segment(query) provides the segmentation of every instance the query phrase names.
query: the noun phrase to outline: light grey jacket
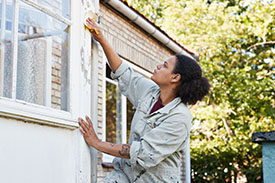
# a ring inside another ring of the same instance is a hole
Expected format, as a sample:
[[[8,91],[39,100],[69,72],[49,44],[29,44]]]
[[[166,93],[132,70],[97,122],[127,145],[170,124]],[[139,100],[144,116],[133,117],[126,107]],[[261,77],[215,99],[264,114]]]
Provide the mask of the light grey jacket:
[[[114,168],[117,170],[122,170],[126,175],[128,179],[128,182],[143,183],[165,182],[172,183],[181,182],[180,171],[181,161],[185,151],[187,140],[190,134],[191,122],[192,118],[189,108],[181,102],[180,98],[175,99],[160,109],[149,115],[151,109],[158,99],[160,92],[159,87],[152,81],[145,78],[131,69],[124,61],[115,72],[111,74],[111,78],[118,80],[118,86],[121,91],[132,103],[136,109],[136,111],[132,120],[130,137],[128,143],[131,144],[130,153],[130,159],[115,158],[113,162]]]

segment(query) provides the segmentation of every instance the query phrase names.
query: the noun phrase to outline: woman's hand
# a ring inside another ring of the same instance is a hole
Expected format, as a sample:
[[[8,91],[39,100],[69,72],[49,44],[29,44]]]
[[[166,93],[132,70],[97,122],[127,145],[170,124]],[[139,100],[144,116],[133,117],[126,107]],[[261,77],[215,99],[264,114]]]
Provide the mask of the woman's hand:
[[[86,142],[91,146],[97,149],[98,144],[101,142],[98,138],[94,130],[93,125],[90,118],[87,115],[86,117],[86,121],[87,119],[88,123],[84,120],[82,118],[78,118],[79,125],[81,126],[80,130],[83,135]]]
[[[99,42],[101,43],[104,39],[104,37],[99,27],[95,21],[90,18],[87,18],[86,21],[87,26],[91,29],[88,30],[92,33],[94,39]]]
[[[87,115],[86,117],[86,121],[87,119],[88,123],[86,122],[81,118],[78,119],[78,121],[81,127],[80,130],[83,135],[86,142],[91,146],[102,152],[118,157],[123,158],[129,159],[130,157],[130,150],[131,144],[114,144],[107,142],[103,142],[100,140],[98,138],[94,130],[93,125],[89,117]]]
[[[91,32],[94,39],[99,42],[102,47],[107,58],[109,63],[109,65],[112,71],[115,72],[120,65],[121,65],[122,61],[118,55],[113,49],[106,39],[104,37],[99,27],[96,22],[91,19],[92,18],[88,18],[87,17],[85,26],[89,27],[90,32]]]

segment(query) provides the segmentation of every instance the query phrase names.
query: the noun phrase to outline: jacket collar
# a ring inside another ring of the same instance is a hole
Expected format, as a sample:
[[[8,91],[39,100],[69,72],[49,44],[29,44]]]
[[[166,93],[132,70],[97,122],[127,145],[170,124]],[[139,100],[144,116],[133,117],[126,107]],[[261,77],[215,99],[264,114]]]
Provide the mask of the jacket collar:
[[[181,101],[180,97],[175,98],[173,101],[170,102],[162,108],[160,109],[159,110],[160,114],[161,113],[167,114],[179,104],[181,103]]]
[[[181,101],[180,97],[178,97],[176,98],[160,109],[148,115],[150,115],[150,116],[156,113],[160,113],[167,114],[174,108],[179,104],[181,103]],[[160,90],[158,89],[157,91],[153,92],[152,91],[152,95],[151,93],[154,103],[153,101],[153,106],[158,99],[160,95]]]

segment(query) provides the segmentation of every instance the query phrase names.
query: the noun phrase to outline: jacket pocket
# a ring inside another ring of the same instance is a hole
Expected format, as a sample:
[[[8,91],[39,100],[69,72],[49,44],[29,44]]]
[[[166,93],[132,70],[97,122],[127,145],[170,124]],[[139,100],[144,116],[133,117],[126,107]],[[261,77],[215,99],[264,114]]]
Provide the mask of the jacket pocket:
[[[139,100],[138,102],[137,109],[138,111],[144,113],[142,114],[147,114],[149,108],[148,103],[146,100]]]

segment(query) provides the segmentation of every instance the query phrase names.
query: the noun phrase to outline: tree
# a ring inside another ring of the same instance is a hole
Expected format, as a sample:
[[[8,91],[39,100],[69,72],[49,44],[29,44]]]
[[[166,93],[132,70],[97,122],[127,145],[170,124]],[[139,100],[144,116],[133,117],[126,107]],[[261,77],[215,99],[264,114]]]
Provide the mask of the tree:
[[[200,64],[206,77],[210,80],[212,87],[210,94],[200,105],[192,106],[194,119],[191,137],[192,179],[195,182],[236,182],[237,178],[244,177],[249,183],[262,181],[261,164],[261,147],[251,142],[252,133],[258,131],[269,131],[275,128],[275,51],[275,4],[274,0],[232,1],[187,0],[185,1],[175,0],[163,1],[163,3],[161,28],[182,44],[200,53]],[[148,6],[142,3],[138,6]]]
[[[160,26],[161,26],[161,22],[163,21],[163,16],[164,18],[162,11],[166,8],[164,4],[165,0],[137,0],[139,1],[133,0],[127,0],[126,2],[134,8],[136,9],[140,12],[152,22]]]

